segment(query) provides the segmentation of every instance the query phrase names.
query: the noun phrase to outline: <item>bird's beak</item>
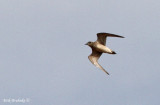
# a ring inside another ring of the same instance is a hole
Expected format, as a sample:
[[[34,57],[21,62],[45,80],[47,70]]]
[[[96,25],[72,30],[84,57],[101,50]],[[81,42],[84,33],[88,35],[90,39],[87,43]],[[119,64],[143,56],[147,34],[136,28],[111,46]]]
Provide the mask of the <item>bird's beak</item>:
[[[88,45],[88,43],[87,43],[84,45]]]

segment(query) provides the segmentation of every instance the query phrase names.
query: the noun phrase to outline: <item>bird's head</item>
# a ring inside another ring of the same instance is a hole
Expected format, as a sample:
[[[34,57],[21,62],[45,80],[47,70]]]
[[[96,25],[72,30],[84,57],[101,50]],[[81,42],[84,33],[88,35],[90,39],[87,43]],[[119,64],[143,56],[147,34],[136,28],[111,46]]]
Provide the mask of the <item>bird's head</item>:
[[[90,41],[85,44],[85,45],[92,46],[93,42]]]

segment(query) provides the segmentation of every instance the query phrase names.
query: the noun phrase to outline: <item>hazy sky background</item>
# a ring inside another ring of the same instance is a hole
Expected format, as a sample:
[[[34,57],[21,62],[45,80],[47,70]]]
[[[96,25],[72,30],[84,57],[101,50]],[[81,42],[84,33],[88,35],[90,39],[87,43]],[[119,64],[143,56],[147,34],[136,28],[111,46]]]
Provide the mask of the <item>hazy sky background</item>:
[[[5,103],[1,100],[9,98],[14,99],[30,98],[32,100],[24,105],[160,105],[160,98],[160,54],[160,0],[0,0],[0,81],[0,105],[20,105],[23,103]],[[108,32],[124,36],[124,39],[118,38],[107,38],[107,45],[118,53],[115,55],[103,54],[99,61],[99,63],[111,74],[108,76],[102,71],[91,64],[88,59],[88,55],[90,55],[91,51],[90,47],[83,45],[89,41],[94,41],[97,39],[96,32]]]

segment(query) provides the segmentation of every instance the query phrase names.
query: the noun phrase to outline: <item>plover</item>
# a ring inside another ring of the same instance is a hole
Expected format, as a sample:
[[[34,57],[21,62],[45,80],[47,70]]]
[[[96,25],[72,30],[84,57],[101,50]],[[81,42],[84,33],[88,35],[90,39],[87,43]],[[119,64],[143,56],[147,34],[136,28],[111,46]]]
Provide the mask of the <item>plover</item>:
[[[97,40],[95,42],[91,42],[91,41],[88,42],[84,45],[88,45],[90,48],[91,46],[92,52],[88,57],[92,64],[93,64],[97,67],[99,68],[109,75],[109,74],[98,62],[98,60],[102,54],[102,53],[115,54],[117,53],[106,46],[106,38],[109,37],[116,37],[123,38],[125,37],[121,36],[109,33],[97,33]]]

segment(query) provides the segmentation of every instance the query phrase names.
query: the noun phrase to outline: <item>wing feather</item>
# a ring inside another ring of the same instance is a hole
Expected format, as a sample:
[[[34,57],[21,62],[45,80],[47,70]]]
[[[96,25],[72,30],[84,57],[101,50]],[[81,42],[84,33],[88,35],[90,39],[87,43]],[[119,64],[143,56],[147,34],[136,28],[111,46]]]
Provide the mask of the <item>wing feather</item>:
[[[121,36],[109,33],[97,33],[97,41],[101,44],[106,45],[106,38],[109,37],[116,37],[123,38],[125,37]]]
[[[94,64],[94,65],[102,70],[109,75],[109,74],[98,62],[98,60],[102,54],[101,52],[98,52],[92,49],[92,54],[89,56],[88,57],[92,64]]]

